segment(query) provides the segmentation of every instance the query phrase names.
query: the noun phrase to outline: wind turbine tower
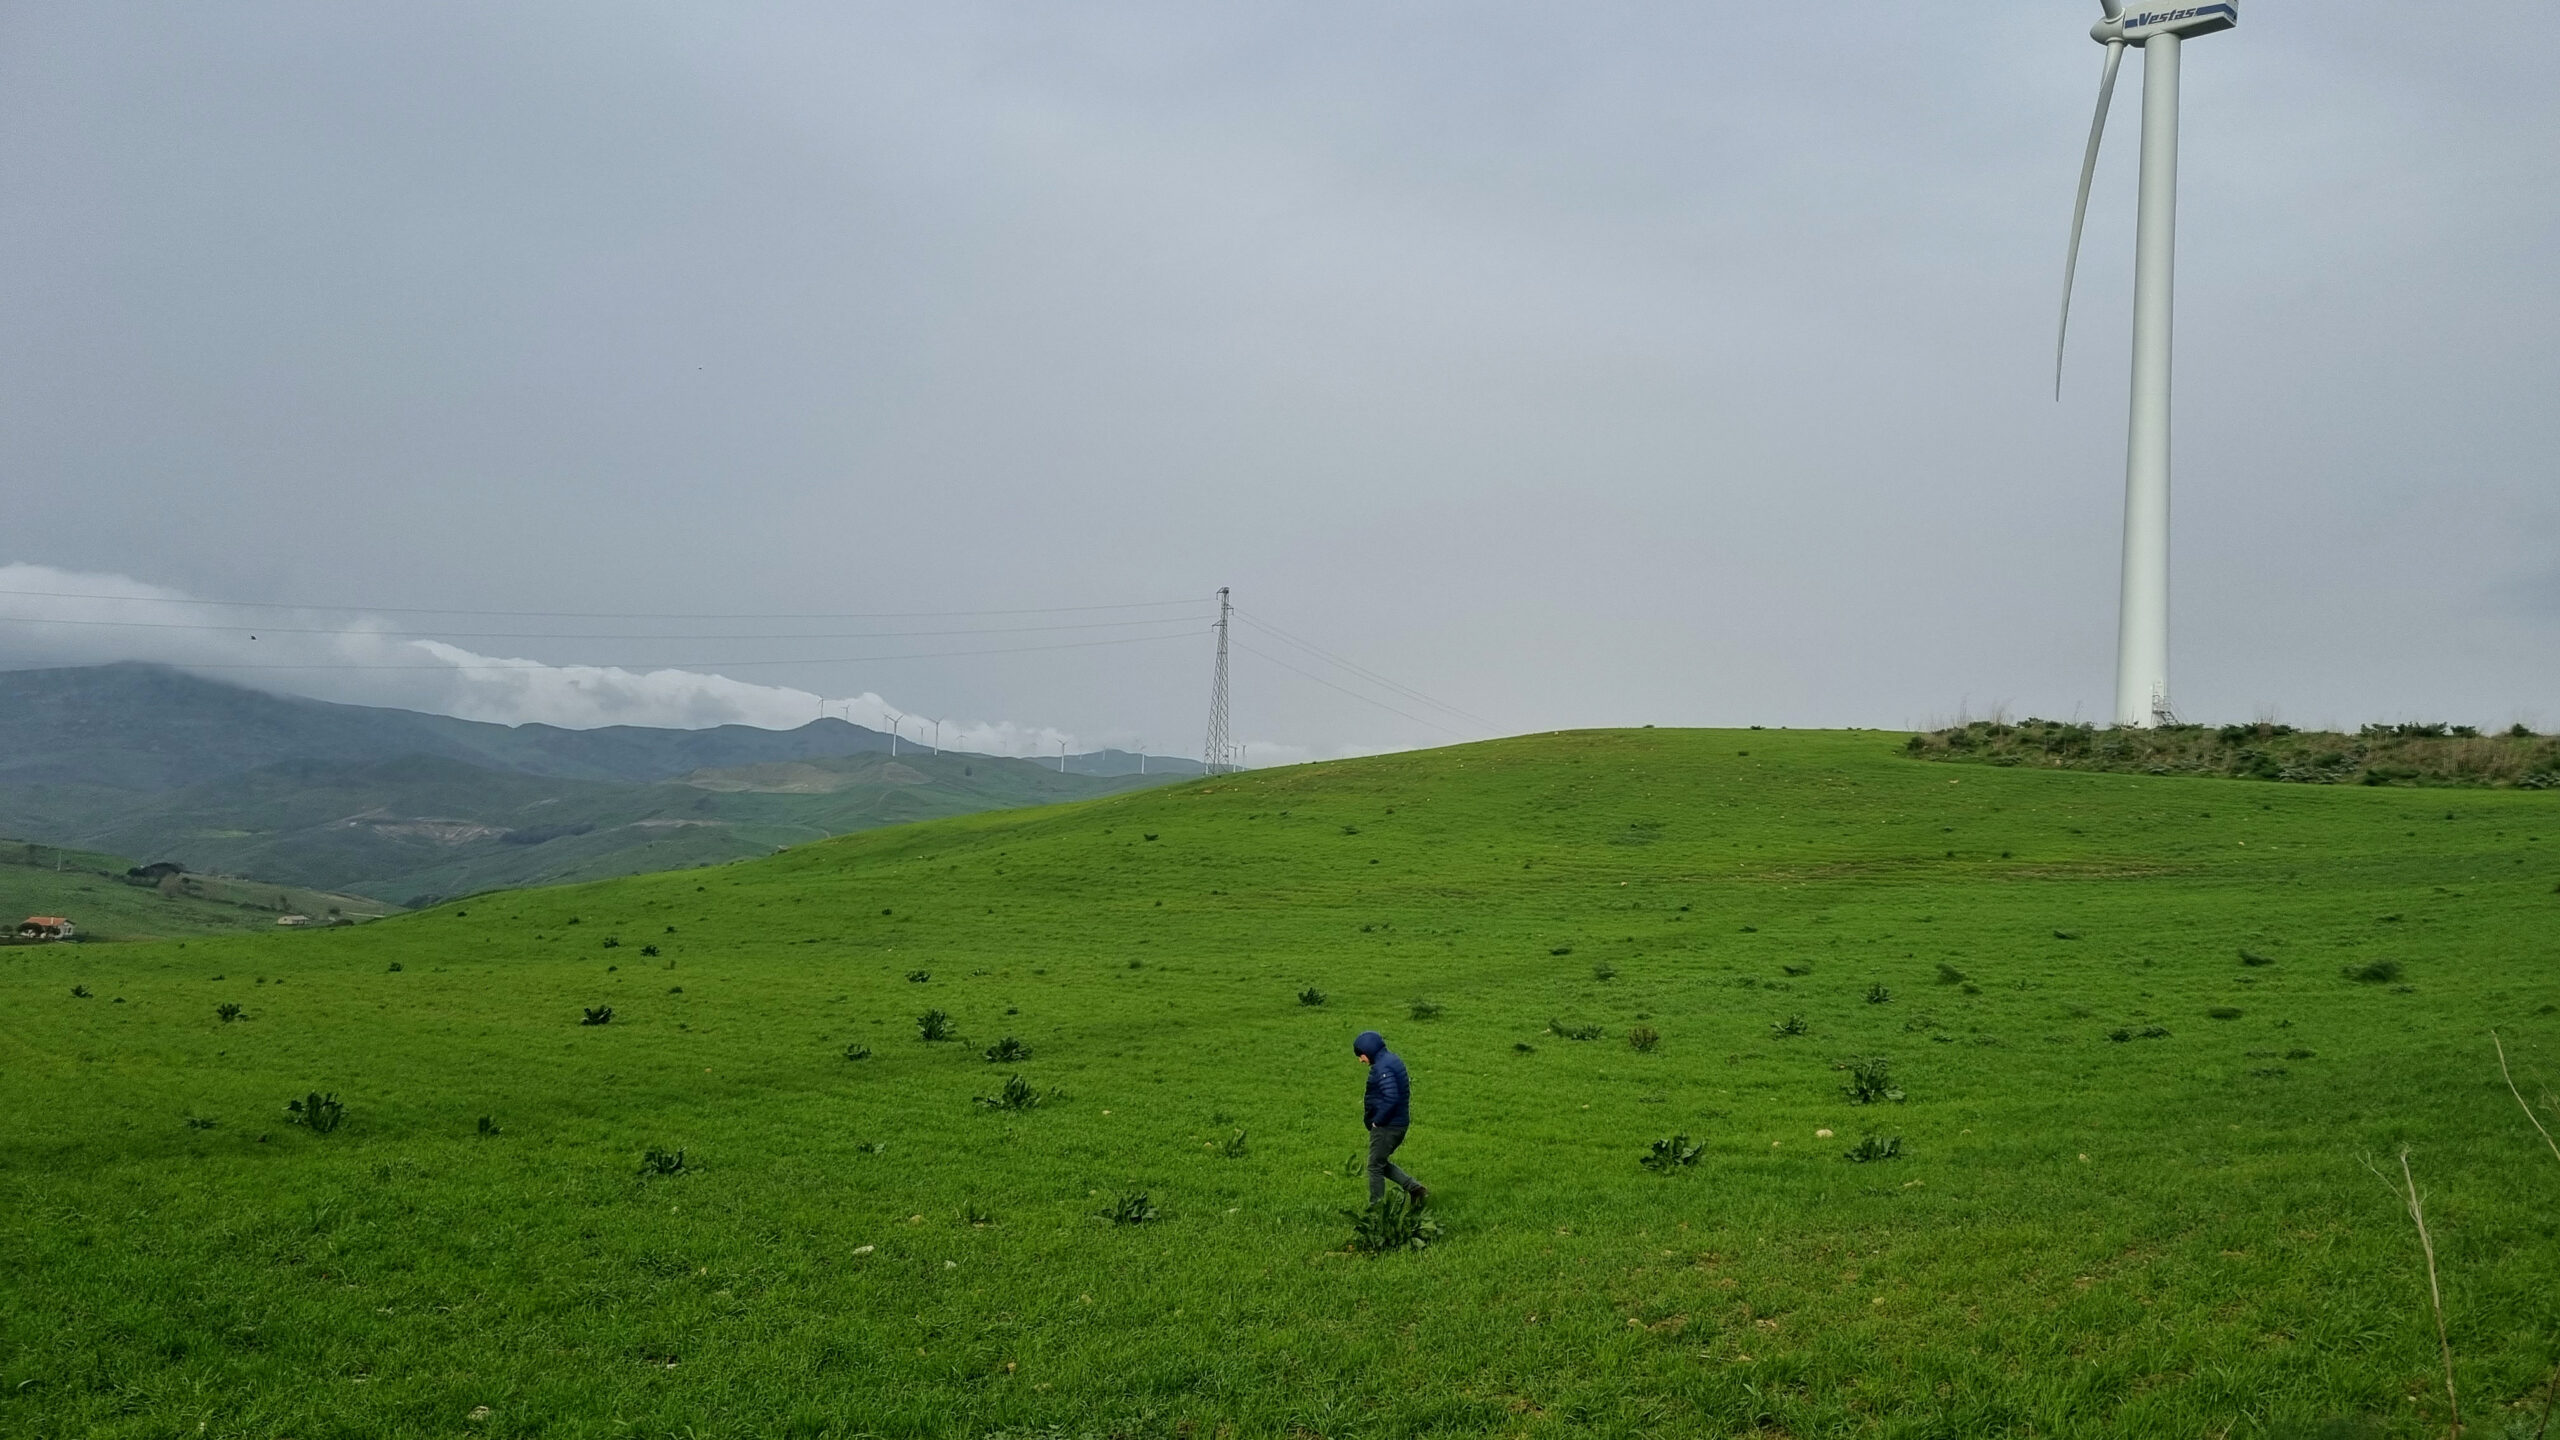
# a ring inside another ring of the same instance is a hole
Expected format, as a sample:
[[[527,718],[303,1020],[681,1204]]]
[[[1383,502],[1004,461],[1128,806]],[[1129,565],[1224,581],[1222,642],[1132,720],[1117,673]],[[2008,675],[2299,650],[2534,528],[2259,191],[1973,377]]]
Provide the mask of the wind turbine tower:
[[[1230,726],[1229,703],[1229,632],[1231,609],[1229,588],[1219,589],[1220,611],[1215,625],[1216,643],[1208,726],[1203,753],[1204,771],[1212,775],[1232,772],[1238,768]]]
[[[2184,39],[2231,29],[2238,23],[2236,0],[2194,5],[2128,8],[2118,0],[2100,0],[2104,16],[2090,34],[2106,48],[2098,102],[2085,153],[2069,243],[2056,364],[2057,400],[2074,274],[2087,204],[2117,71],[2127,45],[2144,50],[2133,339],[2115,720],[2119,726],[2144,727],[2173,722],[2168,676],[2171,363],[2181,47]]]

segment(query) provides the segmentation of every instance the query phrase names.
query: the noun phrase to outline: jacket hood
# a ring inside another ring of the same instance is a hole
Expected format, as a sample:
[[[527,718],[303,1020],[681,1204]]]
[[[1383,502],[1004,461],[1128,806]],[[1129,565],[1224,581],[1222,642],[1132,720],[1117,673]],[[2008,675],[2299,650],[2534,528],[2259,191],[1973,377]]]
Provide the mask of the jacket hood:
[[[1386,1047],[1383,1037],[1377,1031],[1363,1031],[1352,1043],[1356,1055],[1374,1057],[1384,1052]]]

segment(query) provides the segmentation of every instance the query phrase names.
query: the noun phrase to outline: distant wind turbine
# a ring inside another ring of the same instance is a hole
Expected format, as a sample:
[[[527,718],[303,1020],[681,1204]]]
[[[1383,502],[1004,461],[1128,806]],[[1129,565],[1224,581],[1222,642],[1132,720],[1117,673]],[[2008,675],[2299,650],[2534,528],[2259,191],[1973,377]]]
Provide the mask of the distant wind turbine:
[[[2173,722],[2168,683],[2169,579],[2170,411],[2180,54],[2183,38],[2231,29],[2237,24],[2236,0],[2188,6],[2129,9],[2118,0],[2099,0],[2105,16],[2090,33],[2106,49],[2097,106],[2087,144],[2071,230],[2057,347],[2055,393],[2058,401],[2072,287],[2087,205],[2118,67],[2128,44],[2145,50],[2134,307],[2134,325],[2115,719],[2119,726],[2144,727]]]

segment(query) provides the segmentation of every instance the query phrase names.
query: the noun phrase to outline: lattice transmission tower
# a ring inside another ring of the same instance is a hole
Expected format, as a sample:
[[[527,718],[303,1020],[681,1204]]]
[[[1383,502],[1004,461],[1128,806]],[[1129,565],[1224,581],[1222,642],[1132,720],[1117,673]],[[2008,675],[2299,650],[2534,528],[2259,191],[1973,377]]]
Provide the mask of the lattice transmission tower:
[[[1220,611],[1215,627],[1216,645],[1208,724],[1203,756],[1205,771],[1212,775],[1227,773],[1240,769],[1230,725],[1229,698],[1229,625],[1231,610],[1228,587],[1219,589]]]

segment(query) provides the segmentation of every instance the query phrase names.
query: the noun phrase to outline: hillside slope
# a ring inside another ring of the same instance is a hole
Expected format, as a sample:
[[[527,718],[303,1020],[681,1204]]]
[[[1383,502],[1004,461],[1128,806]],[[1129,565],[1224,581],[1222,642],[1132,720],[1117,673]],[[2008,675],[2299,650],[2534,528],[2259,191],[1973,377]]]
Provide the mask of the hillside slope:
[[[64,670],[0,672],[0,832],[408,903],[503,886],[555,883],[724,862],[831,834],[984,808],[1089,797],[1168,780],[1188,762],[1148,761],[1112,751],[1071,758],[1067,773],[1027,760],[892,751],[892,737],[832,719],[781,732],[736,725],[702,729],[512,727],[268,695],[145,665],[116,665]],[[787,771],[804,783],[769,783]]]
[[[1082,803],[870,831],[723,868],[495,896],[335,932],[0,958],[0,1428],[16,1433],[360,1433],[727,1434],[2302,1434],[2334,1418],[2398,1434],[2445,1428],[2422,1261],[2396,1201],[2362,1166],[2406,1146],[2429,1201],[2467,1417],[2485,1434],[2536,1415],[2560,1323],[2559,1175],[2499,1082],[2486,1031],[2500,1029],[2529,1094],[2560,1076],[2560,794],[2296,787],[1931,764],[1902,757],[1902,735],[1642,731],[1570,734],[1228,777]],[[1374,1026],[1412,1063],[1417,1126],[1399,1161],[1431,1185],[1438,1244],[1380,1258],[1344,1254],[1361,1077],[1347,1044]],[[284,1126],[281,1104],[321,1090],[347,1105],[335,1134]],[[1853,1100],[1847,1063],[1878,1056],[1902,1099]],[[1701,1156],[1657,1175],[1638,1161],[1684,1134]],[[1042,1104],[991,1109],[1015,1074]],[[966,1040],[920,1040],[929,1011]],[[1843,1159],[1866,1136],[1898,1158]]]

